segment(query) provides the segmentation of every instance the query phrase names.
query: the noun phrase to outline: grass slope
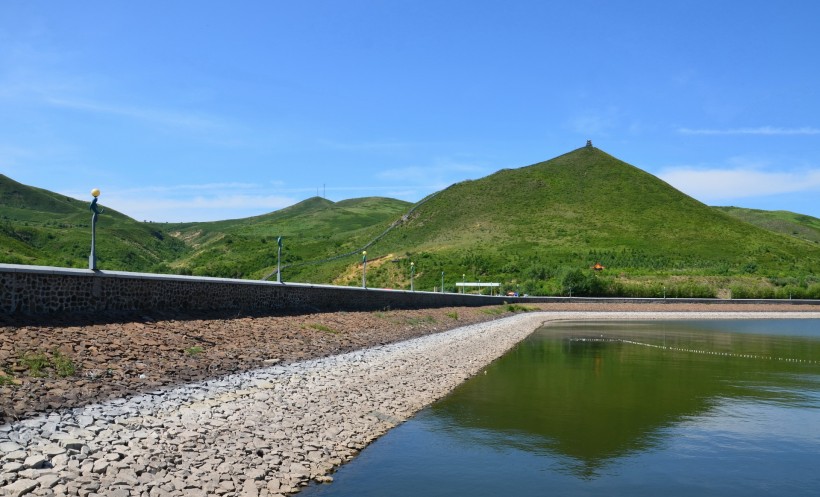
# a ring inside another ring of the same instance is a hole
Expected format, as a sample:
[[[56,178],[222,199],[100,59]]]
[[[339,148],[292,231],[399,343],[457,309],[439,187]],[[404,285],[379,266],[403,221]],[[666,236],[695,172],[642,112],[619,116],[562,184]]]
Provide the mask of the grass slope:
[[[796,285],[807,287],[816,281],[814,275],[820,261],[820,250],[816,245],[752,226],[692,199],[655,177],[597,149],[585,147],[545,162],[513,170],[503,170],[479,180],[462,182],[444,190],[416,210],[410,218],[371,249],[372,256],[401,253],[402,277],[376,269],[367,277],[374,285],[408,287],[409,260],[416,262],[416,288],[430,289],[440,284],[441,272],[445,271],[445,285],[451,289],[457,280],[501,281],[509,289],[545,294],[568,294],[574,286],[575,294],[662,294],[670,278],[684,283],[669,285],[671,291],[694,296],[717,294],[714,280],[721,276],[726,292],[739,281],[760,278],[798,278]],[[598,261],[608,268],[601,274],[594,274],[589,268]]]
[[[88,267],[91,232],[91,212],[87,203],[52,192],[18,183],[0,174],[0,262],[71,267]],[[97,225],[97,254],[99,267],[107,269],[120,269],[134,271],[162,270],[164,261],[178,257],[185,249],[184,244],[166,236],[156,225],[140,223],[116,211],[106,208],[101,204],[104,211],[99,217]]]
[[[172,264],[172,269],[177,272],[215,276],[252,278],[257,279],[269,274],[277,267],[277,237],[283,236],[283,266],[300,265],[300,281],[327,282],[323,272],[317,273],[306,262],[332,257],[341,253],[356,251],[379,234],[411,207],[410,203],[389,198],[373,197],[347,200],[335,203],[317,196],[279,211],[251,218],[207,223],[193,223],[165,226],[169,233],[192,247],[192,252]]]
[[[770,211],[733,207],[712,207],[736,218],[768,230],[791,236],[815,243],[820,245],[820,219],[811,216],[785,211]]]
[[[485,178],[456,184],[414,205],[394,199],[374,197],[333,202],[315,197],[279,211],[255,217],[204,223],[141,223],[108,208],[98,222],[98,249],[101,268],[257,279],[270,274],[276,267],[277,237],[284,237],[283,262],[285,281],[361,285],[361,248],[368,246],[368,284],[375,287],[410,288],[410,261],[415,263],[415,289],[431,290],[441,285],[443,271],[446,290],[453,291],[456,280],[501,282],[504,290],[549,295],[579,295],[797,297],[820,297],[818,219],[796,214],[708,207],[651,175],[592,147],[584,147],[550,160],[522,168],[502,170]],[[87,203],[17,183],[0,175],[0,262],[86,267],[90,241],[90,213]],[[607,267],[599,273],[589,268],[597,262]]]

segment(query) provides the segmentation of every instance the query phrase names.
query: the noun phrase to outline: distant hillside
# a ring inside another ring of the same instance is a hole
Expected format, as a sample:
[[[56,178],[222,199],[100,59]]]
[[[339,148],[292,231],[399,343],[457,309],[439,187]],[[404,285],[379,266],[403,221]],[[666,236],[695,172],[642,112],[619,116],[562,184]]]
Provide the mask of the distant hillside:
[[[414,263],[415,289],[440,289],[443,280],[447,291],[454,291],[456,281],[499,282],[502,291],[546,295],[820,298],[820,220],[792,213],[709,207],[684,194],[654,176],[594,148],[584,147],[547,161],[515,169],[505,169],[479,180],[460,182],[413,205],[396,199],[374,197],[332,202],[317,196],[276,212],[248,218],[201,223],[141,223],[107,208],[98,225],[100,268],[106,269],[259,279],[272,274],[276,267],[277,237],[283,237],[283,280],[360,286],[362,274],[361,249],[367,247],[368,283],[371,287],[410,288],[410,262]],[[78,267],[86,267],[90,241],[90,212],[86,203],[0,177],[0,262]]]
[[[88,267],[91,233],[90,194],[88,204],[56,193],[18,183],[0,174],[0,262],[68,267]],[[97,254],[99,267],[110,269],[125,269],[133,271],[149,271],[161,269],[166,261],[176,259],[185,249],[185,244],[170,238],[154,225],[141,223],[104,206],[104,197],[100,197],[100,204],[104,211],[97,222]]]
[[[699,277],[745,278],[776,277],[795,277],[802,286],[813,284],[820,258],[819,246],[758,228],[698,202],[655,177],[597,149],[584,147],[551,160],[518,169],[507,169],[478,180],[459,183],[444,190],[415,211],[409,219],[372,248],[372,257],[390,254],[395,262],[383,271],[374,267],[368,278],[374,285],[406,287],[409,262],[415,262],[419,288],[439,287],[442,270],[451,289],[458,279],[507,282],[506,287],[539,294],[644,293],[661,296],[664,286],[659,277],[672,281],[683,280],[688,286],[681,293],[710,295],[716,293],[715,283]],[[599,274],[588,269],[598,261],[607,268]]]
[[[803,239],[815,243],[820,243],[820,219],[811,216],[785,211],[770,211],[733,207],[713,207],[736,218],[768,230]]]
[[[99,202],[104,211],[99,218],[97,228],[98,265],[101,269],[201,275],[258,279],[270,273],[276,266],[276,239],[284,236],[283,263],[296,265],[359,249],[385,230],[413,206],[409,203],[394,199],[375,197],[346,200],[336,203],[317,196],[273,213],[248,218],[198,223],[142,223],[104,206],[104,195]],[[91,234],[89,202],[84,202],[52,192],[18,183],[0,174],[0,262],[87,268]]]
[[[289,207],[269,214],[243,219],[203,223],[169,224],[164,226],[171,236],[184,241],[192,250],[185,256],[172,263],[172,270],[183,273],[230,277],[260,278],[271,273],[276,267],[277,248],[276,241],[279,236],[283,237],[283,264],[287,266],[318,260],[357,250],[383,231],[411,207],[410,203],[394,199],[375,197],[345,200],[336,203],[319,197],[314,197]],[[310,280],[310,271],[302,270],[302,277]]]

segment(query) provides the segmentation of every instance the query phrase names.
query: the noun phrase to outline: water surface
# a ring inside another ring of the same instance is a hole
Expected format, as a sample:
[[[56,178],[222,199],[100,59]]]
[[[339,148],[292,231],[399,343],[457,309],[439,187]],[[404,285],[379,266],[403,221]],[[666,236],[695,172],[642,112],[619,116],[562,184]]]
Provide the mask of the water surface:
[[[820,320],[752,320],[748,321],[659,321],[555,323],[539,330],[477,376],[374,443],[334,475],[335,483],[309,487],[303,496],[530,495],[665,495],[820,496]]]

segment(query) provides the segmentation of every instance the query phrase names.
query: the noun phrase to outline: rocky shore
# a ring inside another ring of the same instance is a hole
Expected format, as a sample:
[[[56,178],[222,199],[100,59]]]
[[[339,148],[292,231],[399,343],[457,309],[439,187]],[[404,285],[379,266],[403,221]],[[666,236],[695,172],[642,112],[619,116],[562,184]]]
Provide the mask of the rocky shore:
[[[292,493],[311,480],[330,480],[329,472],[384,432],[443,395],[509,349],[545,321],[553,319],[692,317],[748,317],[749,308],[741,306],[745,314],[655,314],[643,306],[641,312],[611,313],[571,306],[574,312],[528,313],[512,315],[507,308],[476,310],[471,319],[484,322],[436,333],[446,318],[460,325],[468,320],[466,310],[445,309],[433,317],[424,310],[408,314],[343,313],[352,327],[366,328],[369,319],[394,321],[391,335],[374,331],[346,341],[308,342],[294,335],[320,332],[322,338],[344,336],[339,315],[304,316],[272,319],[301,319],[306,324],[280,340],[302,340],[291,358],[269,356],[270,346],[260,328],[257,342],[245,342],[249,336],[232,334],[237,328],[255,329],[253,319],[242,326],[227,321],[212,328],[223,330],[225,344],[218,341],[220,333],[205,335],[212,322],[204,321],[185,329],[215,344],[210,350],[259,350],[258,354],[224,354],[228,357],[245,357],[252,370],[233,374],[212,375],[207,368],[195,369],[206,379],[174,386],[184,375],[168,382],[132,390],[143,393],[123,398],[127,390],[118,391],[119,396],[91,404],[79,401],[75,407],[40,410],[28,408],[21,420],[0,425],[0,489],[5,495],[178,496],[188,495],[273,496]],[[198,359],[188,354],[175,362],[178,368]],[[154,357],[141,357],[145,365],[165,364]],[[10,386],[12,394],[26,392],[24,384]],[[144,330],[147,322],[118,324]],[[65,336],[67,330],[57,327],[49,336]],[[358,350],[332,356],[341,346]],[[818,313],[800,312],[792,316],[820,317]],[[775,306],[775,310],[806,311],[798,308]],[[739,309],[721,306],[707,310],[735,311]],[[129,347],[128,337],[119,337],[121,346]],[[678,309],[662,304],[663,311],[703,309]],[[402,335],[424,335],[404,342]],[[273,358],[277,365],[257,368]],[[225,361],[240,369],[247,363]],[[308,324],[320,318],[331,324]],[[103,380],[80,380],[99,386]],[[96,345],[94,341],[81,343],[86,349]],[[232,340],[238,343],[233,349],[226,344]],[[621,305],[618,311],[635,311]],[[764,312],[754,317],[774,317]],[[135,379],[147,379],[146,371]]]

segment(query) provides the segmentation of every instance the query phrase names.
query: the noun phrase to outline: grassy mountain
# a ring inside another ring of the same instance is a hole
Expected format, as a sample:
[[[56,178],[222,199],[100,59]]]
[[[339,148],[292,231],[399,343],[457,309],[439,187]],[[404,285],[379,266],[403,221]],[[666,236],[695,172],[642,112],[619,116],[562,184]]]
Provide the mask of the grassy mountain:
[[[164,226],[171,236],[184,241],[191,249],[188,254],[171,263],[171,271],[191,274],[258,279],[269,274],[276,268],[277,254],[277,237],[283,236],[283,265],[302,267],[302,278],[309,278],[308,262],[356,251],[379,234],[411,207],[410,203],[388,198],[374,197],[346,200],[335,203],[319,197],[314,197],[289,207],[269,214],[242,219],[204,223],[169,224]]]
[[[97,222],[97,245],[98,265],[101,269],[189,274],[258,279],[268,274],[276,267],[277,237],[284,236],[283,264],[298,264],[357,250],[382,232],[413,205],[407,202],[379,197],[352,199],[335,203],[317,196],[282,210],[250,218],[198,223],[141,223],[106,207]],[[91,233],[89,204],[49,191],[24,185],[0,175],[0,262],[87,268]]]
[[[202,223],[141,223],[108,209],[98,223],[100,268],[259,279],[276,269],[277,237],[284,237],[283,264],[285,281],[361,285],[361,249],[368,248],[368,286],[409,288],[410,262],[415,262],[415,288],[429,290],[441,285],[442,271],[447,289],[452,291],[456,281],[496,281],[508,290],[545,295],[578,295],[796,297],[820,298],[820,244],[816,238],[819,220],[797,214],[707,207],[653,176],[592,147],[585,147],[547,161],[516,169],[506,169],[481,179],[456,184],[414,205],[393,199],[375,197],[332,202],[317,196],[276,212],[249,218]],[[86,267],[90,240],[90,214],[87,203],[21,184],[0,175],[0,262]],[[601,272],[590,269],[597,262],[606,267]]]
[[[820,244],[820,219],[811,216],[785,211],[770,211],[733,207],[713,207],[736,218],[768,230],[803,239],[811,242]]]
[[[445,271],[445,283],[451,288],[460,279],[506,282],[506,288],[541,294],[605,294],[662,295],[666,285],[668,295],[716,295],[734,290],[737,295],[747,293],[761,285],[771,287],[773,279],[792,286],[806,288],[817,283],[816,271],[820,260],[820,248],[815,244],[783,236],[738,220],[692,199],[655,177],[594,148],[585,147],[548,161],[513,170],[503,170],[484,178],[452,185],[418,208],[406,221],[369,250],[373,257],[388,255],[395,264],[371,268],[367,279],[375,285],[406,287],[410,260],[416,264],[417,287],[430,289],[440,284],[441,272]],[[607,268],[599,274],[588,269],[598,261]]]
[[[0,174],[0,262],[69,267],[88,267],[91,233],[91,212],[87,203],[52,192],[18,183]],[[133,271],[149,271],[161,268],[164,261],[175,259],[185,251],[185,245],[177,240],[167,237],[164,232],[153,225],[138,222],[101,204],[104,211],[99,217],[97,225],[97,254],[99,267],[110,269],[127,269]]]

